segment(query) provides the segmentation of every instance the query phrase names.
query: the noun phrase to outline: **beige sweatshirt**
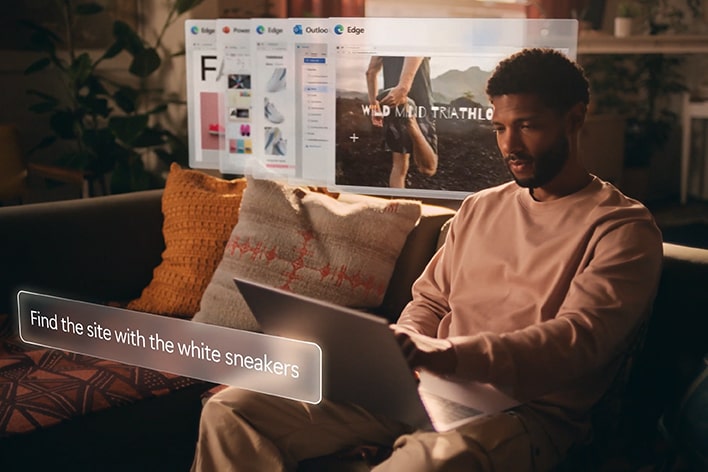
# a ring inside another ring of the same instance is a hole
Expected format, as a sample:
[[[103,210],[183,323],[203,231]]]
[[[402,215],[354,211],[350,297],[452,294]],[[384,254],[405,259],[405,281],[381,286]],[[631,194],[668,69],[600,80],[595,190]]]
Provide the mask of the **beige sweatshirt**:
[[[465,200],[452,223],[445,243],[413,286],[413,299],[403,311],[398,323],[425,335],[450,339],[458,357],[456,377],[491,383],[521,401],[528,402],[552,424],[579,440],[588,432],[588,410],[600,399],[611,383],[638,328],[649,312],[657,287],[662,257],[661,235],[650,213],[639,203],[624,196],[611,185],[594,178],[588,186],[576,193],[554,201],[536,202],[527,191],[512,182],[476,193]]]

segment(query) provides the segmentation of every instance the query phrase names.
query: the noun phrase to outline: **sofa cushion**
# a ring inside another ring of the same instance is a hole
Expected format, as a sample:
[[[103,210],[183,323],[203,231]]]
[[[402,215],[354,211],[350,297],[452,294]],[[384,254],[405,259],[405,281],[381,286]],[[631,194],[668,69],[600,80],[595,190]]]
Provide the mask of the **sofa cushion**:
[[[243,329],[257,330],[258,326],[232,280],[235,276],[274,286],[334,303],[354,307],[376,307],[381,304],[397,259],[409,233],[421,216],[421,204],[416,201],[342,195],[339,199],[303,188],[290,186],[272,181],[249,178],[247,189],[244,193],[239,222],[234,228],[224,251],[224,256],[202,298],[200,310],[193,320]]]
[[[242,194],[246,186],[246,179],[225,180],[213,177],[198,171],[182,169],[178,164],[172,164],[162,199],[162,211],[164,216],[163,231],[165,246],[161,263],[155,268],[152,279],[139,298],[130,303],[127,308],[139,311],[189,318],[197,312],[202,295],[213,273],[222,257],[225,244],[237,220]]]
[[[207,384],[198,380],[78,354],[28,345],[19,340],[15,327],[6,315],[0,315],[0,438],[7,437],[53,426],[71,419],[117,406],[128,405],[143,399],[158,397],[197,384]]]

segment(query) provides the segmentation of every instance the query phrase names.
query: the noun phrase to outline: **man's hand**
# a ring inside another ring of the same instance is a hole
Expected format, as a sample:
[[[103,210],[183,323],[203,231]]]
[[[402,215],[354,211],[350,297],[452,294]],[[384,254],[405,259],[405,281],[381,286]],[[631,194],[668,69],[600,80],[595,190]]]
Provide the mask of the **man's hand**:
[[[440,339],[418,334],[396,325],[390,325],[393,331],[406,360],[412,369],[422,368],[434,373],[442,375],[453,374],[457,365],[457,357],[451,342],[445,339]]]
[[[373,126],[378,127],[383,127],[383,114],[380,105],[378,101],[373,101],[375,102],[370,103],[370,115],[371,121]]]
[[[387,95],[381,98],[381,104],[391,106],[406,105],[408,96],[409,89],[401,85],[397,85],[396,87],[391,88]]]

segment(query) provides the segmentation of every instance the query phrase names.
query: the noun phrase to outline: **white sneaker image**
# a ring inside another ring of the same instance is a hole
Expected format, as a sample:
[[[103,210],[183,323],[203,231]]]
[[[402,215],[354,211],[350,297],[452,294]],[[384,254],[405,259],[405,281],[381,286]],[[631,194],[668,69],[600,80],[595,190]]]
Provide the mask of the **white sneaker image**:
[[[285,156],[287,153],[287,140],[286,140],[281,137],[277,140],[273,146],[273,150],[272,154],[281,156]]]
[[[265,96],[264,110],[266,119],[272,123],[276,124],[281,123],[284,119],[283,115],[278,111],[274,103],[270,102],[269,99]]]
[[[281,130],[277,127],[270,128],[266,128],[265,143],[264,149],[267,154],[275,154],[274,149],[276,144],[281,138]]]
[[[286,84],[286,68],[279,67],[274,69],[272,75],[267,84],[267,90],[270,92],[276,92],[285,88]]]

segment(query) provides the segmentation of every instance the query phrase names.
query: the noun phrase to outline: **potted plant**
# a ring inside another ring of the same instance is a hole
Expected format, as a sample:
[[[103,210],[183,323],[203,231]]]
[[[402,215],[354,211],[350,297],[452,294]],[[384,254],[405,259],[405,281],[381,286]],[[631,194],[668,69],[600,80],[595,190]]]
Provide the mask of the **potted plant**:
[[[633,2],[625,1],[621,1],[618,5],[616,15],[614,19],[614,35],[617,37],[626,37],[631,35],[634,18],[637,13],[637,7]]]
[[[27,90],[39,100],[30,106],[30,110],[47,117],[52,132],[29,152],[49,147],[61,140],[69,144],[68,151],[61,152],[54,164],[99,175],[110,174],[111,192],[118,193],[162,186],[161,178],[146,171],[142,158],[144,153],[152,152],[166,162],[187,162],[187,148],[183,139],[162,125],[160,120],[171,104],[180,102],[178,98],[166,96],[160,88],[155,88],[146,80],[160,69],[164,57],[173,54],[164,47],[162,40],[167,28],[183,14],[203,0],[173,0],[169,2],[169,12],[155,41],[151,44],[124,22],[115,20],[112,24],[114,42],[97,56],[77,49],[74,41],[76,18],[94,15],[108,14],[99,3],[60,0],[64,31],[53,31],[30,21],[23,22],[32,31],[31,47],[42,56],[25,70],[25,74],[55,72],[62,82],[63,96],[56,96],[41,90]],[[106,61],[110,61],[123,52],[132,56],[127,71],[133,79],[123,84],[100,67]]]

